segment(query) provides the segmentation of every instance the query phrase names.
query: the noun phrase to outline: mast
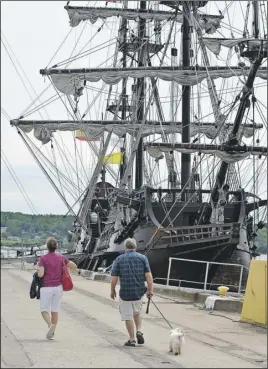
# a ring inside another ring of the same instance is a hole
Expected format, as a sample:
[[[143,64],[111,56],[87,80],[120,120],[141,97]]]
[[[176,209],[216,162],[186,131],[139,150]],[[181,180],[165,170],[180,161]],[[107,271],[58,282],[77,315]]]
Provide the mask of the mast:
[[[138,189],[142,186],[143,180],[143,140],[141,137],[138,147],[136,155],[136,167],[135,184],[135,188]],[[140,19],[139,22],[138,34],[139,44],[140,49],[138,59],[138,67],[143,67],[145,60],[144,55],[145,57],[145,52],[146,44],[143,44],[145,42],[146,30],[146,19]],[[144,116],[144,103],[145,85],[144,78],[139,78],[137,84],[137,89],[139,96],[138,104],[137,119],[138,121],[142,121]],[[146,9],[146,1],[140,1],[140,10],[145,11]],[[141,47],[142,44],[144,45]]]
[[[122,52],[123,55],[122,60],[123,68],[127,67],[126,59],[127,55],[127,19],[123,17],[122,22],[121,30],[122,34],[122,43],[123,41]],[[124,122],[126,118],[126,105],[127,101],[126,88],[127,79],[125,78],[124,77],[122,84],[122,111],[121,118]],[[121,181],[124,175],[125,165],[125,148],[121,146],[122,160],[119,170],[120,172],[120,179]],[[125,136],[124,138],[124,144],[125,142]]]
[[[260,54],[255,62],[253,62],[249,75],[243,90],[243,96],[242,94],[240,105],[238,109],[231,135],[228,143],[231,145],[237,145],[238,142],[237,135],[243,119],[246,108],[248,107],[250,102],[249,98],[252,93],[252,89],[254,80],[258,69],[261,64],[263,57]],[[221,188],[225,181],[226,175],[228,169],[228,165],[226,162],[222,162],[216,178],[216,182],[214,186],[211,194],[211,198],[214,203],[217,202],[218,196],[218,189]]]
[[[252,23],[253,29],[253,34],[255,39],[258,39],[259,35],[259,8],[258,1],[253,1],[253,25]],[[256,188],[258,191],[257,179],[258,181],[258,177],[259,176],[255,177],[256,165],[256,161],[254,156],[253,161],[253,193],[256,194]],[[254,198],[254,207],[253,226],[255,230],[256,218],[256,212],[255,214],[256,207],[256,203]],[[254,112],[255,98],[254,96],[254,101],[252,97],[253,109],[253,123],[254,121]],[[259,211],[257,211],[257,219],[259,216]],[[255,143],[255,134],[253,137],[254,142],[252,143]]]
[[[238,145],[238,139],[237,135],[243,119],[246,109],[250,107],[250,101],[249,99],[253,91],[253,86],[256,75],[259,68],[262,62],[264,56],[263,49],[261,49],[257,52],[253,52],[250,58],[251,66],[247,80],[245,84],[239,106],[234,123],[231,135],[230,135],[228,143],[232,145]],[[228,163],[222,162],[216,178],[216,182],[212,190],[211,196],[211,200],[216,203],[218,199],[218,189],[223,186],[228,168]],[[253,1],[253,29],[254,37],[258,39],[259,31],[259,26],[258,1]]]
[[[258,1],[254,0],[256,1],[252,1],[253,7],[253,24],[254,38],[257,39],[258,39],[259,35],[259,6]]]
[[[190,11],[191,1],[183,1],[183,14],[182,37],[183,41],[182,50],[183,53],[182,58],[183,67],[190,67],[190,33],[191,31],[189,22],[190,16]],[[182,143],[190,143],[190,86],[184,86],[182,94]],[[182,153],[181,156],[181,188],[183,189],[188,181],[190,177],[191,165],[191,155]],[[182,201],[186,200],[185,194],[182,194]]]

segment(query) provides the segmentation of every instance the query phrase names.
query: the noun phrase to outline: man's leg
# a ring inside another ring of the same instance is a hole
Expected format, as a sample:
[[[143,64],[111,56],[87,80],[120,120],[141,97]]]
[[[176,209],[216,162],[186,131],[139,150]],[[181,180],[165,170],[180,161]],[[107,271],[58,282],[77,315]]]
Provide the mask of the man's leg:
[[[126,320],[125,323],[129,336],[130,341],[135,341],[134,328],[134,324],[133,320]]]
[[[135,346],[135,335],[134,331],[133,312],[132,303],[129,301],[123,301],[120,297],[119,299],[119,308],[121,316],[121,320],[124,321],[128,332],[129,338],[129,340],[124,344],[127,346]]]
[[[134,316],[134,320],[136,328],[136,331],[140,331],[141,329],[141,325],[142,319],[140,314],[135,314]]]
[[[142,298],[141,300],[135,301],[132,302],[133,309],[134,315],[134,320],[136,328],[136,335],[138,344],[143,344],[144,342],[143,333],[141,332],[142,316],[141,318],[142,302],[143,304]]]

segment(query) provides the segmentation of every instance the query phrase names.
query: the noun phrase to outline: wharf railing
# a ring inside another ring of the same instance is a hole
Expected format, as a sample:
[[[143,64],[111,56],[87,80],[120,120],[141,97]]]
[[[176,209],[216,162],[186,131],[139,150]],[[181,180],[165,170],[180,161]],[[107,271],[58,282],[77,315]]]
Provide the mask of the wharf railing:
[[[17,250],[11,248],[7,248],[1,247],[1,268],[10,268],[15,266],[12,264],[20,262],[19,257],[18,259],[18,254]]]
[[[157,278],[159,277],[154,278],[154,281],[160,280],[162,281],[166,281],[166,286],[170,286],[170,282],[178,282],[178,287],[181,288],[183,283],[188,285],[191,284],[195,285],[195,287],[191,287],[197,289],[204,291],[209,291],[208,287],[215,286],[219,286],[223,285],[230,288],[237,290],[237,294],[241,294],[243,274],[245,270],[250,270],[243,265],[232,263],[226,263],[207,261],[196,260],[179,258],[170,257],[169,260],[168,270],[167,274],[167,278]],[[182,261],[180,262],[201,263],[206,265],[205,271],[204,280],[195,281],[191,280],[172,278],[170,277],[172,264],[173,260]],[[213,265],[222,265],[224,266],[240,268],[238,283],[237,285],[229,284],[224,282],[219,284],[219,283],[208,282],[209,271],[209,267]]]

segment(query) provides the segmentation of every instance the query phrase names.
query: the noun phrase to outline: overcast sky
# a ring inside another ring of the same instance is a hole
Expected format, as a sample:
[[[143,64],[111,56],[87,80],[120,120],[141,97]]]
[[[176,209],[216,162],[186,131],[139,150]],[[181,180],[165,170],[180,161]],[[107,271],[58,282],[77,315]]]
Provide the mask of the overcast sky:
[[[18,59],[34,89],[39,93],[44,89],[44,81],[38,70],[45,67],[70,29],[67,14],[63,7],[67,3],[63,1],[1,1],[1,29],[12,49]],[[15,129],[11,128],[7,119],[1,114],[1,146],[5,154],[34,205],[38,213],[50,213],[63,214],[67,212],[66,207],[44,175],[18,135]],[[32,102],[1,43],[1,105],[11,118],[16,118]],[[31,214],[31,210],[24,199],[2,160],[1,171],[1,211],[19,211]]]
[[[64,8],[66,1],[1,1],[1,27],[6,45],[7,41],[35,90],[39,94],[50,83],[40,75],[39,70],[46,67],[63,40],[70,30],[68,14]],[[66,213],[67,209],[41,170],[20,138],[15,128],[11,128],[8,119],[1,113],[1,145],[4,153],[26,191],[38,213],[49,213],[62,214]],[[29,96],[6,51],[1,43],[1,106],[12,119],[18,117],[32,101],[35,96],[32,90]],[[32,212],[19,190],[11,175],[1,160],[1,211],[20,211],[26,213]],[[70,55],[70,51],[75,43],[85,22],[76,27],[56,58],[55,62],[63,60]],[[81,60],[74,66],[87,67],[95,67],[108,56],[107,50],[102,50],[97,57],[90,58],[86,64]],[[99,39],[95,38],[93,42],[104,42],[110,36],[111,30],[116,32],[117,19],[107,21],[111,27],[103,30]],[[85,29],[84,40],[81,40],[81,45],[85,44],[87,39],[91,38],[101,24],[100,21],[93,25],[87,24]],[[239,22],[243,21],[240,12],[239,6],[234,3],[231,14],[232,20],[238,28]],[[54,119],[63,119],[68,117],[58,107],[51,112]],[[218,14],[217,8],[225,2],[209,2],[208,7],[212,7],[212,13]],[[266,104],[266,90],[264,87],[262,96],[264,104]],[[29,84],[20,69],[20,74],[29,89]],[[87,1],[75,1],[77,5],[87,5]],[[96,108],[96,114],[100,114],[101,109]],[[91,5],[97,3],[92,0]],[[70,200],[72,205],[75,200]],[[36,118],[41,119],[37,114]],[[221,37],[218,33],[216,37]]]
[[[25,74],[19,69],[19,77],[2,43],[1,48],[1,106],[12,119],[17,118],[32,102],[36,96],[29,85],[29,81],[39,96],[46,86],[51,84],[40,75],[39,70],[46,67],[68,33],[72,30],[71,34],[57,55],[54,62],[65,60],[69,56],[81,32],[81,27],[71,29],[67,12],[64,8],[66,1],[1,1],[1,29],[3,33],[5,44],[8,43],[23,69]],[[45,176],[19,136],[15,128],[10,127],[9,120],[1,113],[1,133],[2,149],[12,167],[35,207],[37,213],[46,213],[65,214],[68,210]],[[20,211],[26,213],[32,212],[2,160],[1,163],[1,211]],[[52,107],[50,118],[57,119],[68,119],[67,114],[61,103]],[[97,23],[86,28],[79,45],[84,46],[88,40],[98,29],[101,23]],[[107,57],[107,50],[104,49],[90,60],[90,66],[94,67]],[[99,39],[94,39],[96,45],[105,41],[115,29],[114,25],[111,29],[104,29]],[[77,61],[81,64],[72,63],[72,67],[76,66],[85,67],[85,61]],[[75,1],[76,5],[87,5],[88,1]],[[84,150],[86,144],[78,142],[79,150]],[[29,119],[40,119],[39,115],[29,116]],[[118,26],[117,19],[113,18],[113,24]],[[98,1],[92,1],[90,5],[95,6]],[[50,90],[47,97],[52,96],[54,92]],[[74,204],[75,200],[71,198],[70,205]],[[26,85],[31,95],[30,97],[24,85]],[[87,162],[87,157],[83,154],[83,160]],[[41,143],[35,140],[38,146],[41,147]],[[68,146],[68,136],[65,142]],[[110,47],[109,52],[114,52]],[[93,108],[98,111],[98,106]]]

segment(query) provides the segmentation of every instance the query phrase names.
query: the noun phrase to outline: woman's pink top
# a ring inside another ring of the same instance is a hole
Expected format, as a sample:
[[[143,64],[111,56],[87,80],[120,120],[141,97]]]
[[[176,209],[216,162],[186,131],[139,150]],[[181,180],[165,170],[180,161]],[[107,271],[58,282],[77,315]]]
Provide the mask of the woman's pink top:
[[[44,287],[56,287],[62,284],[62,270],[63,262],[67,265],[69,261],[67,258],[58,253],[54,252],[49,252],[49,253],[41,257],[39,261],[39,266],[45,267],[44,268]]]

